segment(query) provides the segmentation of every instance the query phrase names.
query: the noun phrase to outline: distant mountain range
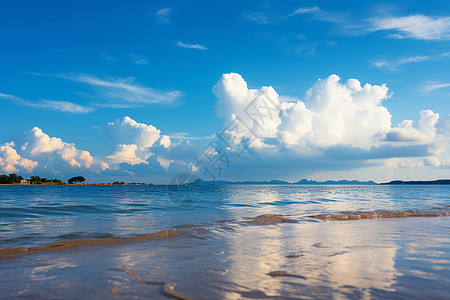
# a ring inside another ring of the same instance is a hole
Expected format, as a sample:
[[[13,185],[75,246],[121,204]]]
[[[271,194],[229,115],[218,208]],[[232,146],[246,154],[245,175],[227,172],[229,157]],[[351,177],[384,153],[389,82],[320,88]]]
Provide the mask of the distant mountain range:
[[[200,185],[216,184],[227,185],[376,185],[377,183],[373,181],[360,181],[354,180],[350,181],[346,180],[333,181],[331,180],[323,181],[319,181],[303,179],[297,182],[292,183],[290,182],[277,180],[265,181],[236,181],[236,182],[220,180],[216,181],[205,181],[201,179],[198,179],[191,184]]]
[[[331,180],[323,181],[319,181],[303,179],[297,182],[290,182],[278,180],[264,181],[226,181],[222,180],[214,181],[205,181],[201,179],[198,179],[191,183],[197,185],[208,185],[212,184],[227,185],[375,185],[379,184],[373,181],[341,180],[335,181]],[[450,179],[438,179],[440,180],[428,181],[404,181],[398,180],[392,181],[385,183],[380,183],[380,185],[446,185],[450,184]]]

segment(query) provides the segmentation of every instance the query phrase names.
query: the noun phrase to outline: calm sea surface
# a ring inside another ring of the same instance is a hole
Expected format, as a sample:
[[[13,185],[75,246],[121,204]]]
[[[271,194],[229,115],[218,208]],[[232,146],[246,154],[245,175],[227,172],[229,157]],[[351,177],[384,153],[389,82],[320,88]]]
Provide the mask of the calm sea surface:
[[[176,228],[177,235],[127,243],[99,245],[30,253],[9,257],[0,257],[0,298],[124,299],[131,298],[170,299],[170,293],[193,299],[292,299],[343,298],[450,299],[450,217],[424,217],[343,221],[321,220],[309,217],[316,214],[330,213],[343,214],[362,212],[419,210],[425,212],[450,212],[450,186],[301,186],[269,185],[265,186],[221,185],[192,187],[142,186],[0,186],[0,250],[15,247],[37,247],[50,243],[86,239],[107,239],[113,237],[130,237]],[[267,214],[276,214],[297,222],[254,225],[245,222],[251,218]]]

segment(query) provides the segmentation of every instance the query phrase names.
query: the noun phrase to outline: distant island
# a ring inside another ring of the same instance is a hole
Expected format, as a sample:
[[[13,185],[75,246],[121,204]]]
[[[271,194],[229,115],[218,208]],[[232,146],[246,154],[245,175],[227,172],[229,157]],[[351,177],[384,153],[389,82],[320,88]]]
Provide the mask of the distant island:
[[[28,179],[25,179],[21,176],[14,173],[7,175],[0,175],[0,184],[14,184],[29,185],[27,184],[36,185],[62,185],[67,184],[59,179],[52,179],[42,178],[38,176],[32,176]],[[68,184],[73,184],[85,182],[85,178],[81,176],[76,176],[68,179]]]
[[[297,182],[290,182],[277,180],[265,181],[225,181],[221,180],[215,181],[205,181],[201,179],[198,179],[191,183],[197,185],[219,184],[224,185],[377,185],[377,183],[373,181],[342,180],[336,181],[331,180],[323,181],[319,181],[303,179]]]
[[[59,179],[52,179],[42,178],[38,176],[32,176],[28,179],[25,179],[21,176],[13,173],[8,175],[0,175],[0,185],[124,185],[127,183],[117,181],[110,183],[84,183],[86,179],[82,176],[76,176],[69,179],[66,183]],[[135,183],[133,182],[126,185],[146,185],[148,184],[142,183]],[[151,183],[148,185],[152,185]]]
[[[404,181],[398,180],[392,181],[385,183],[379,183],[382,185],[446,185],[450,184],[450,179],[438,179],[440,180],[426,181]]]
[[[320,181],[304,179],[296,182],[290,182],[281,180],[259,181],[225,181],[227,180],[206,181],[199,178],[194,181],[186,184],[191,185],[450,185],[450,179],[441,179],[429,181],[408,181],[396,180],[384,183],[377,183],[373,181],[343,180],[332,180]],[[154,185],[151,183],[140,183],[132,182],[128,183],[116,181],[111,183],[84,183],[86,179],[82,176],[76,176],[69,179],[66,183],[59,179],[52,179],[42,178],[38,176],[32,176],[28,179],[24,179],[22,176],[13,173],[8,175],[0,175],[0,185]]]
[[[38,176],[32,176],[28,179],[25,179],[21,176],[14,173],[7,175],[0,175],[0,184],[32,184],[53,185],[60,185],[64,184],[61,180],[57,179],[53,179],[41,178]]]
[[[398,180],[392,181],[385,183],[377,183],[373,181],[342,180],[334,181],[333,180],[319,181],[303,179],[299,181],[295,182],[290,182],[277,180],[265,181],[225,181],[221,180],[215,181],[205,181],[201,179],[198,179],[190,184],[197,185],[208,185],[212,184],[225,185],[399,185],[403,184],[408,185],[445,185],[450,184],[450,179],[442,179],[430,181],[404,181]]]

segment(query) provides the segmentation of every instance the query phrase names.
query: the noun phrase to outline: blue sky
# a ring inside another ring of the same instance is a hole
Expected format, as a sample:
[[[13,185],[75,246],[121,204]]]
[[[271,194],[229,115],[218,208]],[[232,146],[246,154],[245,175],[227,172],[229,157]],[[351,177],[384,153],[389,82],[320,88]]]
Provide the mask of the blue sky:
[[[165,182],[178,172],[191,172],[201,177],[208,177],[194,158],[211,142],[218,146],[216,134],[244,112],[247,105],[262,95],[278,106],[280,115],[266,132],[256,132],[258,140],[215,177],[222,179],[356,179],[428,179],[449,176],[450,156],[447,145],[449,140],[450,54],[450,5],[445,1],[410,1],[361,3],[361,1],[15,1],[1,1],[0,6],[0,114],[3,129],[0,133],[0,173],[40,174],[50,177],[84,175],[91,181],[113,180]],[[357,79],[362,89],[367,82],[378,91],[364,90],[365,96],[353,89],[354,83],[348,79]],[[248,94],[241,98],[242,82],[247,84]],[[254,120],[247,119],[254,133]],[[332,74],[339,76],[340,81],[333,80]],[[245,131],[241,140],[249,137]]]

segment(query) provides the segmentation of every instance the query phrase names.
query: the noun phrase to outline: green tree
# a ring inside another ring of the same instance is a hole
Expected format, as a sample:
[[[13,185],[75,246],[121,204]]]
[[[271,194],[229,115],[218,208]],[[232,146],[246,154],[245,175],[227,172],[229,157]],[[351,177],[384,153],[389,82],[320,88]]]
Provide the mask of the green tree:
[[[30,180],[28,181],[32,184],[41,184],[41,178],[38,176],[31,176]]]
[[[81,176],[75,176],[77,177],[73,177],[68,180],[68,183],[71,184],[76,183],[80,183],[85,181],[85,178]]]
[[[6,175],[0,175],[0,184],[9,184],[9,177]]]
[[[13,184],[16,183],[21,183],[19,182],[24,179],[23,178],[22,176],[19,176],[14,173],[10,174],[9,175],[9,183]]]

